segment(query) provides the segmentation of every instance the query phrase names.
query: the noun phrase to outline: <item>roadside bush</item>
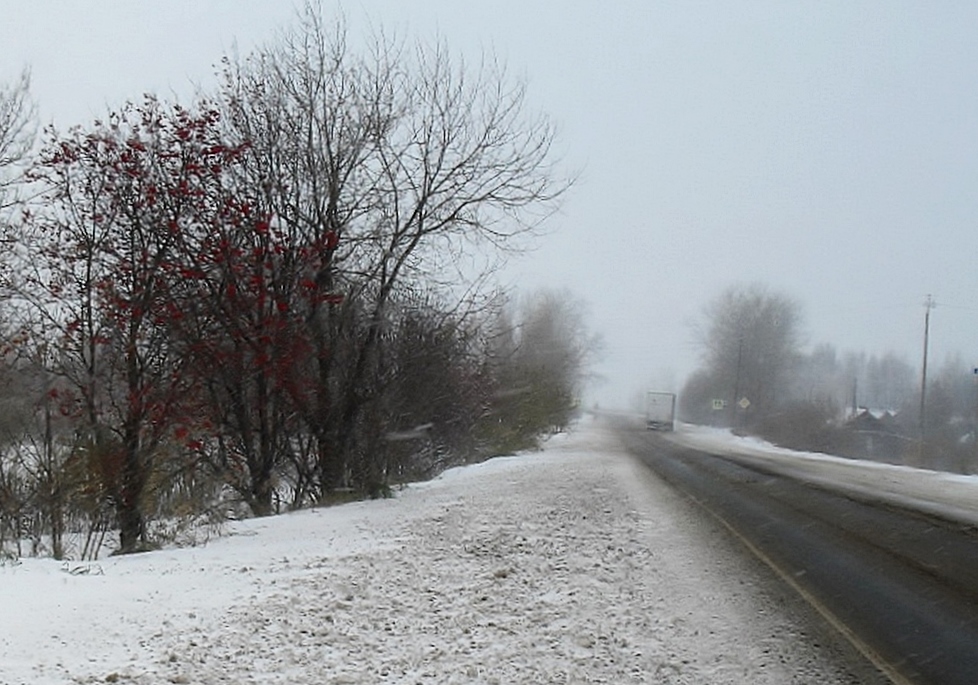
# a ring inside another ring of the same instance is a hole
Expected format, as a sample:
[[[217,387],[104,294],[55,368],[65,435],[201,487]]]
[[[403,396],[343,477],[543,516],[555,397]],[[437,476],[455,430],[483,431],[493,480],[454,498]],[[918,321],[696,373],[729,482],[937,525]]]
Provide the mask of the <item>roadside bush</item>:
[[[838,429],[835,425],[834,421],[836,410],[828,403],[796,402],[787,405],[783,410],[766,416],[751,426],[751,432],[778,446],[803,451],[832,452],[838,441]]]

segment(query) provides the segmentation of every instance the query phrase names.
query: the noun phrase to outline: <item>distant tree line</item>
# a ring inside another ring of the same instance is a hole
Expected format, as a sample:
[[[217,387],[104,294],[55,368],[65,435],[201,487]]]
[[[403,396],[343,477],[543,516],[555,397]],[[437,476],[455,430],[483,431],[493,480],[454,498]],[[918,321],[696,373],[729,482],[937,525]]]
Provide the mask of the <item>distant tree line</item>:
[[[802,314],[800,305],[789,297],[758,284],[732,286],[707,305],[697,331],[702,351],[702,365],[687,381],[680,397],[682,418],[692,422],[728,426],[738,431],[760,435],[783,446],[964,473],[978,473],[978,389],[970,369],[960,357],[949,359],[928,380],[923,423],[920,410],[921,375],[914,366],[894,354],[838,353],[832,345],[820,344],[808,351],[803,350],[801,331]]]
[[[443,46],[414,46],[381,38],[359,54],[348,47],[345,28],[328,26],[308,7],[291,32],[247,57],[224,60],[218,90],[185,106],[148,97],[67,132],[46,130],[36,147],[28,75],[0,93],[0,201],[4,227],[0,423],[0,551],[22,553],[26,539],[37,553],[92,557],[117,530],[121,553],[144,549],[162,532],[198,520],[218,520],[231,510],[255,516],[351,497],[386,495],[395,484],[429,476],[448,466],[533,446],[542,434],[564,428],[576,410],[586,359],[593,346],[568,295],[544,292],[519,307],[483,287],[487,275],[504,252],[518,250],[569,185],[554,170],[552,124],[527,112],[523,88],[490,61],[473,70],[452,61]]]

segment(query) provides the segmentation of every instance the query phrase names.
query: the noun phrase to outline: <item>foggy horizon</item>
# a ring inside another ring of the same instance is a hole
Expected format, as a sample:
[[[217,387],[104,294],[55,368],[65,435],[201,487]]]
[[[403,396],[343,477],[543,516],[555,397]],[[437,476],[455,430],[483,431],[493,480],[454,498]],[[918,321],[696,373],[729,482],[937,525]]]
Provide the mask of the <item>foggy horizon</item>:
[[[850,3],[655,4],[634,0],[609,7],[585,2],[565,2],[556,14],[548,2],[507,1],[490,6],[365,0],[355,3],[322,3],[325,19],[344,15],[352,37],[390,30],[406,40],[438,41],[471,64],[493,54],[527,85],[529,106],[553,118],[564,171],[581,175],[532,251],[508,264],[500,280],[522,292],[568,289],[588,304],[590,329],[604,338],[605,355],[593,371],[607,380],[590,391],[586,401],[624,407],[643,389],[678,390],[700,361],[693,327],[709,302],[730,285],[760,283],[799,302],[806,351],[826,342],[840,353],[896,354],[920,371],[926,298],[932,295],[929,359],[934,370],[958,354],[966,372],[977,365],[978,274],[971,257],[978,252],[978,135],[974,134],[978,111],[978,46],[971,36],[978,6]],[[7,49],[0,82],[9,83],[28,66],[42,125],[85,126],[127,100],[138,101],[148,92],[189,102],[198,84],[206,92],[223,54],[246,54],[296,20],[292,5],[224,0],[200,5],[184,0],[153,6],[115,1],[84,8],[43,0],[29,4],[6,2],[0,38]]]

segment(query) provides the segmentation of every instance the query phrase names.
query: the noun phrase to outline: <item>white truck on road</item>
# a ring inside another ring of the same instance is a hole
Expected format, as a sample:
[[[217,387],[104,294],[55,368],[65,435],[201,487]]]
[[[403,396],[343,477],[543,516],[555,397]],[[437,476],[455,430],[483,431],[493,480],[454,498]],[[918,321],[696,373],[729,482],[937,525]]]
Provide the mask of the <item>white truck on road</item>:
[[[676,397],[674,393],[648,391],[646,401],[646,426],[648,430],[674,431]]]

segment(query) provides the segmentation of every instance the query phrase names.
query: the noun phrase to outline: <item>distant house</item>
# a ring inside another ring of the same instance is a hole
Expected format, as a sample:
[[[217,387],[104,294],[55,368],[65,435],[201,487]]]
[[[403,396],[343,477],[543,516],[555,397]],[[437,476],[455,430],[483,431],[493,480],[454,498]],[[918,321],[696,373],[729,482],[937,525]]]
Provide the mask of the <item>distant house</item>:
[[[901,435],[898,420],[895,413],[888,410],[873,410],[865,408],[860,408],[845,421],[843,428],[842,453],[846,456],[890,463],[902,463],[902,456],[907,443],[907,438]]]
[[[873,431],[889,433],[897,433],[897,422],[895,413],[888,410],[876,410],[860,407],[855,414],[846,420],[845,427],[851,430],[862,431]]]

